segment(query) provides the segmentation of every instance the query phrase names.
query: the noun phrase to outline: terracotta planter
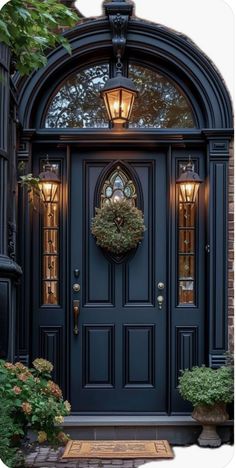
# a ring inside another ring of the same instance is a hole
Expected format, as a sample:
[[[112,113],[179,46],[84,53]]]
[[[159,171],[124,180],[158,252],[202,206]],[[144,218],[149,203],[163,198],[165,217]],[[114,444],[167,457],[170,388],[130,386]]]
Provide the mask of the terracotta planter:
[[[202,431],[198,439],[199,445],[205,447],[219,447],[221,444],[221,439],[216,431],[216,425],[224,422],[230,418],[226,410],[226,405],[222,403],[218,403],[213,406],[202,405],[198,405],[194,410],[192,414],[193,419],[199,422],[203,427]]]

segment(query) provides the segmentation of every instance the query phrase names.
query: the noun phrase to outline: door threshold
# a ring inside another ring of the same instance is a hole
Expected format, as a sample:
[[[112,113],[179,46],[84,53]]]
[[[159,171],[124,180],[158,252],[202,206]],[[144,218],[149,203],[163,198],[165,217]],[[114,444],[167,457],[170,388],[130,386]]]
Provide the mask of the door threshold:
[[[123,415],[119,416],[115,415],[73,415],[65,417],[63,425],[65,427],[70,427],[75,426],[80,427],[89,426],[131,426],[174,426],[199,425],[190,415],[176,416],[168,416],[164,415],[157,416],[153,415],[139,416],[140,415],[135,416]],[[228,421],[222,425],[229,425],[233,424],[233,421]]]

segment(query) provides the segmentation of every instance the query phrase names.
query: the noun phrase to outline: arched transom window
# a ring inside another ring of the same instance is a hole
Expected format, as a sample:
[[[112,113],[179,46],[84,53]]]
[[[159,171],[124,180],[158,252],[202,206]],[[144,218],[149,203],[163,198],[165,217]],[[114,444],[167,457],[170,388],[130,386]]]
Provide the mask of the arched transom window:
[[[47,111],[45,122],[45,128],[84,128],[109,127],[106,109],[100,96],[100,92],[109,77],[109,64],[100,64],[84,69],[69,76],[62,84],[52,98]]]
[[[69,76],[59,87],[49,103],[47,110],[44,124],[46,128],[106,128],[109,126],[108,117],[104,103],[100,95],[100,91],[104,86],[109,77],[109,64],[104,63],[92,66],[76,72]],[[175,83],[165,76],[149,68],[136,64],[129,64],[129,76],[133,81],[139,91],[139,95],[135,102],[129,125],[132,128],[192,128],[196,127],[193,112],[190,104],[187,98],[181,89]]]
[[[149,127],[162,128],[192,128],[196,126],[191,106],[183,92],[177,86],[175,83],[166,77],[146,67],[134,64],[130,64],[129,69],[129,76],[135,84],[139,92],[139,97],[135,101],[129,126],[135,128],[145,128]]]

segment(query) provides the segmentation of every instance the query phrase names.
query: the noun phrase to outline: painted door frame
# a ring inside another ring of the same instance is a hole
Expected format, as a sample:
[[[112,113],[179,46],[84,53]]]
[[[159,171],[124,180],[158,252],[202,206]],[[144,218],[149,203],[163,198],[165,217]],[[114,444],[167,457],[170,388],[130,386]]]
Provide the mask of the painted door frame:
[[[212,163],[208,153],[205,135],[199,131],[182,135],[182,145],[179,144],[180,132],[177,137],[169,132],[162,132],[166,135],[157,135],[157,132],[125,132],[123,138],[111,130],[111,136],[103,132],[103,141],[101,141],[101,132],[87,132],[86,139],[82,140],[82,135],[70,134],[70,141],[65,144],[62,140],[61,134],[55,142],[55,134],[52,141],[41,131],[34,134],[33,151],[37,150],[41,158],[45,153],[45,148],[52,151],[56,159],[60,156],[64,162],[64,169],[63,182],[65,194],[63,204],[64,208],[63,215],[66,224],[66,209],[68,202],[68,173],[70,162],[70,145],[76,146],[81,149],[98,148],[110,148],[111,144],[118,149],[127,148],[136,148],[136,140],[140,138],[139,147],[153,149],[164,147],[167,153],[167,170],[170,187],[169,200],[173,210],[175,210],[173,202],[176,172],[173,156],[174,152],[178,152],[178,156],[182,159],[188,156],[190,151],[198,148],[202,155],[202,176],[206,179],[205,187],[202,191],[203,215],[206,229],[204,233],[206,244],[208,246],[208,206],[207,199],[203,200],[208,192],[208,176],[207,172],[212,164],[216,164],[215,158],[217,158],[217,170],[221,170],[218,175],[222,184],[222,170],[226,183],[227,169],[227,161],[225,157],[223,167],[218,157],[214,155],[214,163]],[[214,323],[209,312],[209,304],[206,303],[206,318],[207,325],[204,338],[204,349],[199,361],[208,364],[208,350],[215,337],[226,345],[226,320],[225,309],[221,317],[225,324],[223,328]],[[45,309],[44,324],[44,336],[47,350],[50,342],[60,349],[58,340],[62,339],[61,345],[62,349],[68,341],[67,335],[62,337],[63,319],[59,328],[50,324],[50,316]],[[168,414],[183,413],[189,412],[189,406],[181,403],[175,385],[172,385],[172,389],[168,393]],[[63,366],[59,373],[59,381],[67,380],[68,362],[61,352],[57,352],[57,366],[62,358]],[[212,280],[209,276],[209,272],[211,253],[204,252],[206,273],[205,291],[209,290]],[[219,222],[219,216],[223,217],[227,214],[225,210],[221,211],[220,207],[214,206],[213,214],[215,221]],[[172,245],[169,240],[169,259],[173,257],[173,243],[175,238],[173,234]],[[38,347],[39,331],[36,326],[34,340],[34,345]],[[173,233],[173,213],[169,212],[170,231]],[[38,170],[37,158],[34,152],[34,171]],[[185,328],[181,330],[188,335],[192,335],[192,331]],[[172,372],[169,376],[169,382],[174,382],[175,377]],[[30,236],[29,224],[26,228],[26,236]],[[214,273],[219,279],[219,273],[211,269],[210,274]],[[71,396],[67,385],[65,389],[68,397]],[[214,226],[211,225],[211,236],[214,236]],[[221,226],[221,232],[226,225],[225,221]],[[225,135],[225,141],[228,145],[228,135]],[[65,260],[65,271],[69,270]],[[67,253],[65,244],[63,255]],[[49,358],[46,350],[43,355]],[[215,366],[216,362],[212,360],[211,365]],[[220,237],[221,241],[225,242],[225,238]],[[185,327],[189,328],[188,323],[184,323]],[[35,295],[33,290],[31,300]],[[211,169],[215,172],[215,165]],[[22,211],[23,217],[27,214]],[[219,353],[215,359],[220,358]],[[209,325],[213,322],[213,328]],[[211,203],[211,214],[213,208]],[[221,284],[221,294],[223,293]],[[58,153],[54,152],[57,148]]]

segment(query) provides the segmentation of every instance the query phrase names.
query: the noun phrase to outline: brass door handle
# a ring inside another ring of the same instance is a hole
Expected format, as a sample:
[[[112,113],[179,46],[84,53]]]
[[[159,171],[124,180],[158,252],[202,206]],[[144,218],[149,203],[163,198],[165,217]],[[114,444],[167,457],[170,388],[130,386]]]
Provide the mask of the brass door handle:
[[[78,319],[80,311],[80,301],[78,300],[74,300],[73,303],[73,331],[74,335],[78,335],[79,331],[78,324]]]

